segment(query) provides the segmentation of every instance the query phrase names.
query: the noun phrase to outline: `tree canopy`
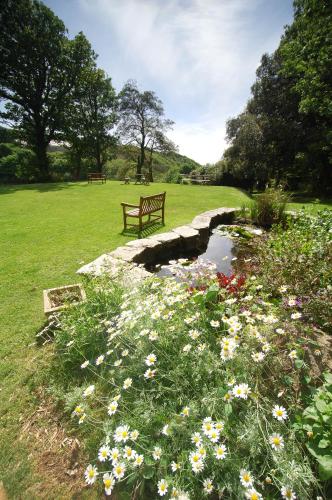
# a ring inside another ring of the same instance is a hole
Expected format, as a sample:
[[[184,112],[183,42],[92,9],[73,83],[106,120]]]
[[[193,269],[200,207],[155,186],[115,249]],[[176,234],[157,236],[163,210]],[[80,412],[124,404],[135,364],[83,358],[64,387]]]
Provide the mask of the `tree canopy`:
[[[328,191],[332,189],[332,3],[327,0],[295,0],[294,5],[294,21],[291,26],[287,27],[277,50],[272,55],[264,54],[256,74],[256,80],[251,89],[252,95],[243,113],[227,122],[227,136],[231,146],[225,151],[221,170],[230,173],[236,183],[251,188],[255,185],[262,187],[269,182],[283,183],[286,187],[294,189],[303,187]]]
[[[35,153],[40,179],[49,178],[48,158],[46,153],[48,144],[56,137],[56,133],[62,128],[71,93],[82,73],[82,69],[94,59],[95,55],[83,33],[79,33],[72,41],[67,38],[64,23],[44,4],[36,0],[3,0],[1,14],[0,47],[0,98],[5,100],[5,111],[1,111],[1,117],[18,128],[22,137],[32,148]]]

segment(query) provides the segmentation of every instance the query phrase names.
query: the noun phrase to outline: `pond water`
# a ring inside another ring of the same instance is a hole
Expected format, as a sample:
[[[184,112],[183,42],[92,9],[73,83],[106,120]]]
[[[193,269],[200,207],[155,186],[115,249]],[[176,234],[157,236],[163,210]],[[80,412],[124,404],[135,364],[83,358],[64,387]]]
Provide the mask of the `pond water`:
[[[234,239],[224,235],[219,234],[218,232],[215,232],[210,235],[206,249],[203,253],[193,256],[206,262],[211,262],[216,265],[216,271],[228,275],[232,274],[233,270],[232,264],[236,258],[236,248]],[[156,266],[155,269],[157,276],[161,277],[172,276],[173,274],[170,268],[171,266],[164,265],[162,266]],[[189,259],[193,258],[192,255]]]

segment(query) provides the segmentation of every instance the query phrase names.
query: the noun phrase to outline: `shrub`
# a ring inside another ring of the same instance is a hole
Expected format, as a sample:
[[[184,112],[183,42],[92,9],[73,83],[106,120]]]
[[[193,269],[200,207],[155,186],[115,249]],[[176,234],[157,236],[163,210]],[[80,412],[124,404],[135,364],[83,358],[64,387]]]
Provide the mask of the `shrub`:
[[[286,230],[279,226],[274,228],[268,240],[260,245],[258,253],[259,262],[262,278],[266,286],[276,298],[280,295],[280,288],[285,287],[289,296],[294,296],[301,305],[302,310],[310,320],[331,332],[332,326],[332,211],[326,210],[320,212],[314,217],[301,212],[295,220],[290,221]]]
[[[285,210],[288,199],[287,195],[280,189],[276,188],[269,188],[263,193],[257,196],[255,202],[251,204],[250,208],[251,218],[254,223],[264,227],[269,227],[275,224],[284,223],[286,219]]]
[[[300,423],[295,426],[300,429],[310,438],[307,444],[308,451],[315,457],[319,465],[319,472],[322,479],[325,480],[332,478],[332,388],[332,373],[324,373],[325,383],[316,392],[313,398],[312,404],[304,410]]]
[[[0,158],[0,182],[13,182],[17,181],[32,182],[37,178],[37,171],[35,161],[35,155],[31,150],[17,146],[13,144],[2,144]]]
[[[205,279],[205,288],[194,289],[172,279],[153,278],[123,291],[114,281],[93,282],[86,303],[65,312],[62,317],[62,327],[55,338],[58,354],[57,362],[65,375],[66,406],[85,433],[91,455],[91,464],[87,467],[85,476],[89,484],[97,483],[109,495],[114,487],[124,499],[129,491],[137,498],[157,498],[167,492],[167,498],[188,498],[199,500],[212,491],[231,499],[243,498],[249,490],[261,490],[265,498],[280,498],[281,488],[290,488],[302,499],[311,499],[317,486],[308,461],[297,441],[291,423],[295,405],[299,404],[290,373],[296,380],[295,335],[291,340],[275,331],[280,324],[278,311],[254,280],[242,281],[234,292],[229,289],[236,277],[229,284],[222,275],[215,276],[211,267]],[[205,278],[197,266],[193,266],[201,285]],[[190,283],[196,278],[190,273]]]

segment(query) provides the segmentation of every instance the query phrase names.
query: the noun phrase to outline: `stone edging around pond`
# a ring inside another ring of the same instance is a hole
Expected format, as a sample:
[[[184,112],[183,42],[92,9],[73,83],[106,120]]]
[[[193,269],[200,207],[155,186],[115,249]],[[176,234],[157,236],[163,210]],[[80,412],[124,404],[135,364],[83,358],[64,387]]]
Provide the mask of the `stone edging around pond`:
[[[93,261],[80,268],[76,273],[80,274],[94,276],[99,276],[103,274],[114,276],[121,271],[125,271],[126,281],[129,283],[136,282],[152,275],[142,266],[160,262],[165,258],[165,255],[175,253],[180,251],[189,252],[207,244],[211,230],[220,224],[226,224],[232,222],[239,208],[230,208],[222,207],[217,209],[208,211],[196,216],[190,224],[178,227],[168,232],[158,234],[142,239],[133,240],[109,253],[105,253]]]

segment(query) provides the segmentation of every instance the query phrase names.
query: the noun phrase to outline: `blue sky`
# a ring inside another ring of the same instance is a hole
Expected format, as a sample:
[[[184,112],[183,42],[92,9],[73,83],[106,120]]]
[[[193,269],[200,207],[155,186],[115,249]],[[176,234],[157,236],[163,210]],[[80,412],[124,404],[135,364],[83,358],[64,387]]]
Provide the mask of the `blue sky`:
[[[98,63],[112,78],[115,88],[119,91],[127,79],[136,79],[141,90],[153,90],[163,100],[166,116],[176,122],[174,128],[169,135],[179,147],[179,151],[202,163],[218,161],[225,147],[225,124],[227,119],[241,112],[250,94],[250,89],[255,77],[255,71],[264,52],[271,52],[277,48],[284,26],[292,21],[292,0],[43,0],[63,20],[71,36],[82,30],[99,56]]]

